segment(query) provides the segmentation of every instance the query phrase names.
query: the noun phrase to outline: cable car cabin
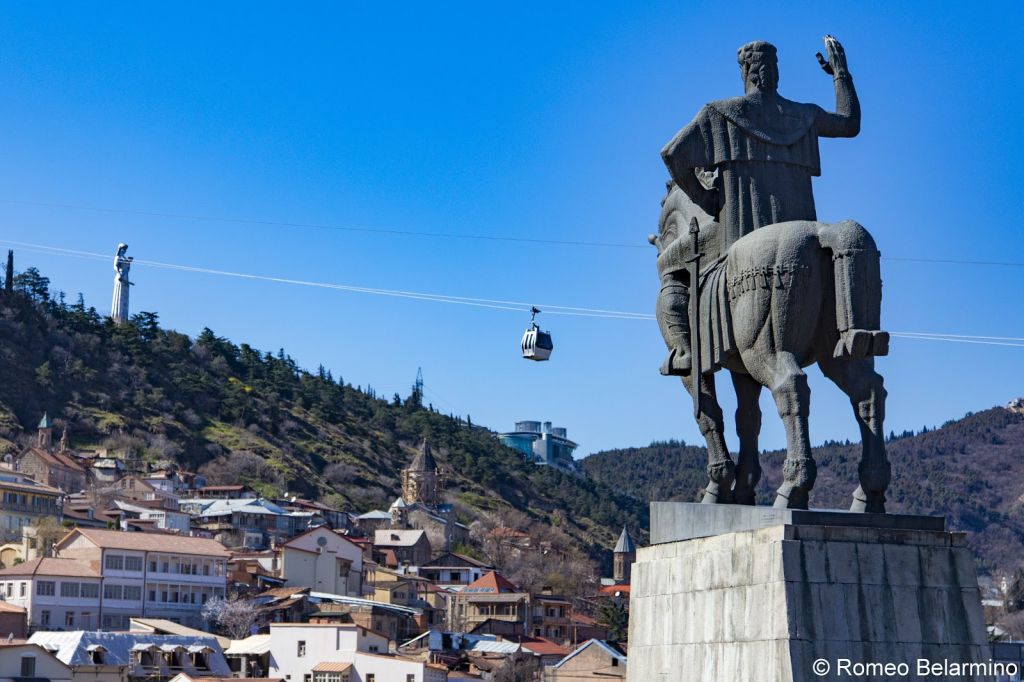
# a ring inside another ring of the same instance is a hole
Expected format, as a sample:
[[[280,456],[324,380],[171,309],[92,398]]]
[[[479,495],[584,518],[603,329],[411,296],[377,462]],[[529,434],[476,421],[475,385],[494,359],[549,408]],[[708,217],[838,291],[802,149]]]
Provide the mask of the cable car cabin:
[[[534,323],[524,334],[521,342],[522,358],[535,361],[548,361],[553,350],[553,344],[551,334],[541,330]]]

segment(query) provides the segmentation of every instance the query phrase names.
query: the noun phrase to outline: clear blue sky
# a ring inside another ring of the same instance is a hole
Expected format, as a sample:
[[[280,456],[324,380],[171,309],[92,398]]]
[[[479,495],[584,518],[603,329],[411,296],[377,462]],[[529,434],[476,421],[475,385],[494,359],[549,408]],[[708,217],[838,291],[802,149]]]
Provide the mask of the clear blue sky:
[[[5,3],[0,10],[0,238],[105,253],[124,240],[137,258],[315,281],[652,313],[657,287],[653,250],[442,239],[50,208],[16,202],[42,202],[218,217],[373,228],[644,244],[656,222],[666,174],[658,150],[706,101],[741,93],[735,49],[751,39],[769,39],[779,47],[782,94],[831,108],[833,87],[814,60],[822,34],[833,33],[844,43],[864,110],[862,135],[852,140],[822,140],[823,175],[814,186],[821,219],[856,218],[873,232],[885,256],[1022,261],[1021,70],[1022,12],[1019,3],[787,3],[772,11],[762,2],[601,3],[436,5],[276,4]],[[264,349],[285,348],[306,368],[324,364],[348,382],[404,395],[422,365],[430,402],[500,430],[520,419],[553,420],[589,451],[673,437],[699,441],[681,385],[656,373],[665,349],[654,322],[543,316],[557,343],[551,363],[528,363],[517,356],[528,315],[139,267],[133,268],[132,308],[157,311],[166,325],[194,335],[203,326]],[[886,428],[898,431],[938,423],[1024,395],[1024,349],[897,339],[881,366],[889,392]],[[884,262],[884,326],[890,330],[1023,337],[1024,268]],[[113,273],[108,263],[17,250],[17,266],[38,265],[58,288],[107,310]],[[812,440],[858,438],[847,400],[812,367]],[[765,392],[764,446],[782,446],[782,428]],[[730,382],[721,375],[720,390],[731,415]]]

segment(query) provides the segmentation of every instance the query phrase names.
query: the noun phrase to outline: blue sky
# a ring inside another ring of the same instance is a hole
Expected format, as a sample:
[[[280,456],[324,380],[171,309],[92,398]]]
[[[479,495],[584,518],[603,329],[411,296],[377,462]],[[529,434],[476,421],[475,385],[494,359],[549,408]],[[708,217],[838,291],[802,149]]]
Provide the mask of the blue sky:
[[[121,240],[141,259],[314,281],[560,305],[652,312],[657,289],[653,248],[622,248],[469,240],[247,223],[244,219],[360,228],[639,244],[655,229],[666,174],[658,150],[708,100],[741,94],[735,49],[748,40],[769,39],[779,47],[782,95],[832,108],[832,86],[813,59],[824,33],[833,33],[844,43],[864,110],[862,135],[852,140],[822,140],[823,175],[814,184],[820,219],[856,218],[872,231],[885,257],[1022,261],[1022,169],[1019,4],[787,3],[773,8],[757,3],[643,3],[389,5],[307,4],[300,10],[269,4],[7,3],[0,7],[0,215],[5,240],[112,254]],[[528,363],[517,356],[526,314],[138,267],[133,268],[132,309],[157,311],[166,325],[194,335],[202,327],[271,351],[283,346],[306,368],[322,363],[349,382],[404,396],[421,366],[430,402],[500,430],[520,419],[550,420],[566,427],[585,452],[670,438],[700,441],[681,385],[656,373],[665,350],[654,322],[541,315],[555,335],[556,351],[550,363]],[[935,424],[1024,395],[1024,348],[896,339],[880,366],[889,390],[886,428],[898,431]],[[888,330],[1023,337],[1024,268],[886,261],[883,323]],[[63,290],[106,310],[110,301],[111,264],[16,249],[18,268],[36,264]],[[847,400],[812,367],[812,440],[858,438]],[[57,204],[240,219],[237,223],[39,206]],[[782,446],[782,429],[766,391],[763,446]],[[728,415],[733,410],[728,379],[719,386]]]

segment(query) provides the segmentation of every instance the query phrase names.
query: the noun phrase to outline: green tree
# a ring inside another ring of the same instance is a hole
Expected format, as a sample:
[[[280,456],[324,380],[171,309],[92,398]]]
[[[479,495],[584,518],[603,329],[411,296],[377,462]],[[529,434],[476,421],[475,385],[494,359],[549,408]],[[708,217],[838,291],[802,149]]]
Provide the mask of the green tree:
[[[31,267],[24,272],[17,274],[14,278],[14,288],[26,295],[35,302],[48,302],[50,297],[49,290],[50,279],[41,275],[37,268]]]
[[[623,604],[616,602],[609,602],[601,607],[596,619],[597,623],[608,630],[608,639],[612,641],[626,641],[628,634],[628,626],[629,614],[627,609]]]

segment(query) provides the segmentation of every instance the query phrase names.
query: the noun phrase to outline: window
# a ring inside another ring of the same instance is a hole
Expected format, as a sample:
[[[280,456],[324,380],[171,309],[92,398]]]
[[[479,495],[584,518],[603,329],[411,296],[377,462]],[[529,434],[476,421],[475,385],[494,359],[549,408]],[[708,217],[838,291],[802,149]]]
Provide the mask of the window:
[[[14,583],[12,582],[7,582],[6,585],[6,595],[8,598],[13,596],[13,587]]]
[[[149,590],[148,593],[148,601],[153,602],[157,601],[156,600],[156,591],[154,590]]]
[[[375,674],[369,673],[371,674],[367,674],[366,678],[366,682],[375,682],[376,678],[375,679]]]
[[[104,658],[105,650],[101,648],[95,648],[91,653],[91,662],[94,664],[100,665],[104,663]]]
[[[300,639],[297,643],[297,657],[304,657],[306,654],[306,641]]]
[[[36,664],[36,660],[35,656],[25,656],[21,658],[21,677],[35,677]]]
[[[415,675],[413,674],[407,674],[406,677],[406,682],[415,682]]]
[[[343,578],[347,578],[349,574],[351,565],[351,561],[346,560],[342,559],[338,559],[338,570],[339,568],[338,576]]]
[[[149,565],[149,571],[152,572],[157,572],[157,561],[155,560],[150,560]]]
[[[118,600],[122,599],[123,590],[122,585],[116,584],[106,584],[104,587],[104,599]]]
[[[99,585],[92,583],[82,583],[80,586],[80,596],[83,598],[99,598]]]
[[[80,595],[80,583],[68,582],[61,582],[60,595],[63,598],[78,598]]]
[[[126,556],[124,559],[124,571],[141,572],[143,568],[143,561],[141,557],[135,556]]]
[[[106,555],[105,560],[105,568],[108,570],[124,570],[124,555]]]
[[[142,599],[142,590],[141,586],[133,585],[125,585],[123,588],[123,600],[138,601]]]
[[[21,597],[25,597],[26,595],[26,587],[27,583],[25,582],[21,582],[20,585],[19,592],[19,596]]]
[[[69,629],[74,627],[75,619],[75,615],[73,611],[67,611],[65,618],[65,627],[69,628]]]
[[[55,581],[39,581],[37,584],[37,595],[44,596],[55,596]]]
[[[306,673],[305,675],[304,673],[303,681],[306,682],[312,682],[312,676],[310,673]]]
[[[40,616],[40,621],[41,625],[45,626],[49,626],[51,619],[51,612],[48,610],[42,610]]]
[[[611,666],[613,667],[617,667],[619,662],[617,658],[613,658],[611,662]]]

